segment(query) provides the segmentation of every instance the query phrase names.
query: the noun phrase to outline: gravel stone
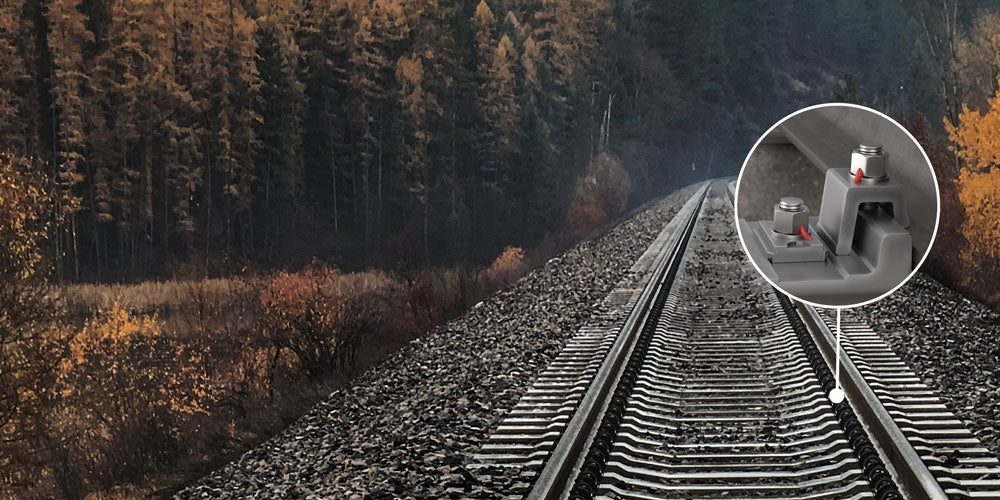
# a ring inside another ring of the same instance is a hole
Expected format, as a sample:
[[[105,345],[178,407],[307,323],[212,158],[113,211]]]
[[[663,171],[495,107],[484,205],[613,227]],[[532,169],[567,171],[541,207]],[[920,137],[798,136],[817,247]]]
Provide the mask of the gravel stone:
[[[986,447],[1000,458],[1000,433],[997,429],[1000,418],[1000,379],[997,372],[1000,361],[1000,315],[985,305],[968,299],[922,273],[918,273],[912,280],[887,298],[853,311],[873,328],[927,385],[933,389]]]
[[[279,434],[178,493],[176,498],[461,498],[491,496],[490,489],[466,469],[472,453],[527,390],[531,382],[575,332],[595,313],[594,307],[614,288],[697,187],[691,185],[661,200],[646,205],[616,225],[608,227],[472,308],[466,315],[429,332],[361,375],[349,386],[334,392]]]

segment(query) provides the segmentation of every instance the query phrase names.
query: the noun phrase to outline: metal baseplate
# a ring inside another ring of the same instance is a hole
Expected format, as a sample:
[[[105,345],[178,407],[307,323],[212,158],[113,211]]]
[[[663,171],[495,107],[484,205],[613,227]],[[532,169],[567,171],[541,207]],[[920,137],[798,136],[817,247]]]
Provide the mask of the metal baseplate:
[[[855,304],[888,292],[904,280],[912,270],[912,237],[907,228],[910,222],[905,200],[905,187],[885,175],[870,178],[856,168],[832,168],[827,171],[819,217],[808,217],[808,206],[786,205],[786,200],[801,200],[786,197],[775,208],[775,221],[753,221],[739,220],[740,230],[750,256],[762,273],[785,292],[808,301],[834,306]],[[798,218],[789,226],[793,216]]]

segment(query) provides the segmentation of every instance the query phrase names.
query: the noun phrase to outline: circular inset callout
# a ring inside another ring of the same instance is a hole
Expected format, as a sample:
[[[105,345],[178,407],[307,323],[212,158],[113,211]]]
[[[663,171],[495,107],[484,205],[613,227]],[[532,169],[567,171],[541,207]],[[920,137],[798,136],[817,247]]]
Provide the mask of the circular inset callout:
[[[911,134],[897,122],[879,112],[862,106],[836,103],[804,108],[782,119],[763,134],[744,161],[735,191],[735,217],[741,244],[757,271],[771,284],[794,299],[819,307],[855,307],[881,299],[900,287],[919,269],[931,249],[938,227],[940,200],[938,186],[929,158]]]

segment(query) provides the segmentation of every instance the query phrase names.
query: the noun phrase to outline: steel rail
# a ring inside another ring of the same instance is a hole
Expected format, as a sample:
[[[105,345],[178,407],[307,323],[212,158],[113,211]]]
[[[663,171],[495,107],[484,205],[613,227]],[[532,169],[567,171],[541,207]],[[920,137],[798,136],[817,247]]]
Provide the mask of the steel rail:
[[[607,340],[607,354],[595,359],[596,374],[580,393],[579,404],[554,442],[549,458],[540,460],[533,483],[525,485],[528,499],[587,498],[595,494],[618,494],[640,498],[657,489],[661,493],[685,488],[674,480],[735,477],[739,479],[762,472],[704,471],[694,473],[688,463],[664,463],[664,473],[651,471],[656,457],[643,461],[632,456],[630,452],[645,416],[651,384],[666,376],[655,374],[659,363],[646,360],[651,338],[656,338],[655,351],[666,352],[670,341],[656,333],[665,306],[679,287],[691,285],[680,277],[690,246],[704,244],[694,235],[706,209],[711,189],[724,189],[722,196],[735,203],[735,185],[709,182],[699,188],[674,218],[647,280],[618,333]],[[928,442],[929,451],[911,443],[901,426],[896,393],[885,395],[864,379],[872,368],[864,357],[853,360],[845,354],[841,356],[841,385],[848,399],[833,406],[835,427],[839,427],[848,448],[837,453],[853,453],[861,475],[850,488],[867,483],[874,498],[887,499],[940,500],[951,494],[985,498],[986,479],[979,479],[1000,470],[973,456],[960,465],[926,463],[920,454],[960,445],[963,451],[973,445],[956,433],[941,434],[939,421],[929,432],[941,442]],[[774,311],[790,326],[820,388],[827,392],[835,386],[837,343],[831,324],[811,307],[793,302],[775,289],[780,310]],[[747,485],[749,491],[777,493],[781,485]],[[639,410],[625,410],[633,391],[639,391],[636,402]],[[846,487],[839,492],[859,499],[868,497]],[[635,386],[640,370],[653,369],[653,375],[644,372],[640,386]],[[625,484],[635,486],[638,490],[616,489]],[[523,435],[507,437],[523,444]],[[942,419],[939,412],[922,417]],[[644,474],[657,482],[646,482],[640,476]],[[625,411],[641,414],[623,417]],[[714,216],[706,215],[710,228]],[[884,404],[880,397],[889,397],[891,401]],[[709,486],[693,484],[696,489]],[[843,460],[836,467],[845,467]]]
[[[840,359],[842,389],[865,429],[892,468],[903,493],[913,500],[947,500],[947,494],[869,385],[851,359],[845,353]],[[802,303],[796,303],[796,308],[812,338],[831,370],[835,371],[837,343],[836,338],[813,307]]]
[[[841,384],[850,405],[855,409],[856,415],[884,458],[888,461],[897,482],[905,494],[912,500],[948,500],[945,491],[883,405],[852,361],[845,353],[840,360],[842,378]],[[814,307],[795,301],[795,308],[830,370],[836,372],[836,351],[838,347],[836,337],[822,320]],[[730,201],[734,203],[735,189],[730,185]]]
[[[681,261],[711,183],[707,181],[692,197],[675,217],[687,217],[681,230],[676,233],[662,254],[648,283],[622,328],[618,337],[601,366],[536,481],[528,497],[537,500],[562,498],[570,489],[575,470],[579,469],[581,460],[585,457],[593,439],[593,435],[601,421],[628,360],[657,299],[660,295],[669,293],[671,270],[676,271]]]

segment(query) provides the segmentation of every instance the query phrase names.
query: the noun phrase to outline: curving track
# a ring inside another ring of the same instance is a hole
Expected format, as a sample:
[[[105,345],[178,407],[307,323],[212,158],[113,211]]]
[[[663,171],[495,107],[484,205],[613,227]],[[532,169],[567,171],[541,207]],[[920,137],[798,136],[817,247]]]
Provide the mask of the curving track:
[[[832,322],[829,314],[789,301],[759,278],[740,250],[733,225],[731,194],[724,183],[708,184],[687,203],[640,262],[650,269],[649,281],[633,288],[620,288],[608,299],[631,311],[624,322],[579,331],[475,456],[477,475],[515,477],[503,493],[532,498],[914,498],[1000,498],[1000,465],[869,329],[849,319],[844,328],[846,354],[840,370],[848,401],[833,405],[825,396],[834,387]]]

